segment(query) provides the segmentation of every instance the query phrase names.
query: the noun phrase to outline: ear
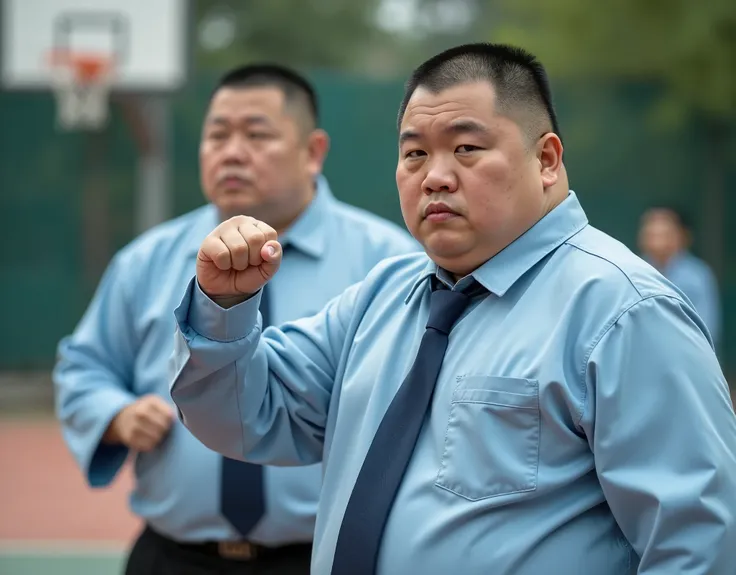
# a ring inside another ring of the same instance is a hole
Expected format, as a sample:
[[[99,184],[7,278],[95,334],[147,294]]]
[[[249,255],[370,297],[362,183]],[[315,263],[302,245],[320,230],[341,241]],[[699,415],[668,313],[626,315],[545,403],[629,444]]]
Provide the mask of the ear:
[[[317,177],[322,171],[324,162],[328,152],[330,143],[329,135],[323,129],[315,129],[310,134],[307,141],[308,167],[311,177]]]
[[[540,174],[544,188],[550,187],[556,184],[560,175],[562,168],[563,147],[561,141],[557,135],[550,132],[541,137],[536,144],[536,154],[540,169]]]

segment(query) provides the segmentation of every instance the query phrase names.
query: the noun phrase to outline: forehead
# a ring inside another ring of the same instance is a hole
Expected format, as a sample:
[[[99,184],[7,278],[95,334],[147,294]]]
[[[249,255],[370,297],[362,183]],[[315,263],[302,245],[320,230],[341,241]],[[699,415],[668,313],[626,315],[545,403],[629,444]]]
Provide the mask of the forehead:
[[[655,209],[646,213],[643,219],[644,226],[649,228],[664,229],[662,228],[671,229],[679,229],[680,226],[675,215],[668,210],[664,209]]]
[[[443,125],[460,117],[474,119],[486,124],[496,122],[500,119],[495,112],[495,92],[492,86],[486,82],[462,83],[435,93],[423,87],[416,88],[408,103],[401,124],[401,128],[429,129],[436,125]]]
[[[265,87],[223,87],[216,92],[211,100],[207,116],[208,120],[223,118],[234,120],[255,115],[274,120],[282,119],[284,115],[284,109],[285,97],[282,91],[275,87],[263,86]]]

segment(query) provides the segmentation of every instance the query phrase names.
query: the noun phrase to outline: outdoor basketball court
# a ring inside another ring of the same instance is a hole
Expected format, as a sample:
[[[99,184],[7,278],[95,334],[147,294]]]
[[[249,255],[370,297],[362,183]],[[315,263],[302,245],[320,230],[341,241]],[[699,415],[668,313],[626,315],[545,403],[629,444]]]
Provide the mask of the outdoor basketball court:
[[[0,84],[3,90],[29,94],[43,92],[53,97],[56,109],[55,126],[60,133],[98,132],[105,129],[110,120],[110,103],[113,97],[126,109],[125,121],[129,123],[131,136],[138,148],[138,162],[131,170],[136,171],[138,185],[129,192],[136,197],[136,231],[141,232],[172,217],[168,144],[170,132],[167,96],[174,94],[186,85],[190,67],[189,28],[191,0],[0,0],[1,13]]]
[[[89,490],[63,442],[59,426],[49,414],[0,419],[0,459],[3,463],[0,481],[0,571],[3,575],[119,575],[123,553],[138,529],[139,521],[127,510],[127,496],[131,483],[130,468],[126,467],[113,486],[104,490]]]
[[[29,94],[41,92],[54,99],[56,110],[56,127],[60,132],[102,131],[109,120],[110,96],[121,96],[141,113],[143,135],[138,164],[134,166],[139,184],[131,193],[136,195],[136,224],[139,232],[169,217],[166,135],[169,128],[162,119],[166,110],[166,96],[184,87],[189,69],[188,27],[190,0],[0,0],[0,83],[3,90]],[[140,525],[127,509],[127,496],[132,481],[128,467],[110,489],[91,491],[64,445],[58,425],[48,413],[32,416],[16,414],[0,417],[0,575],[118,575],[121,571],[123,553]]]

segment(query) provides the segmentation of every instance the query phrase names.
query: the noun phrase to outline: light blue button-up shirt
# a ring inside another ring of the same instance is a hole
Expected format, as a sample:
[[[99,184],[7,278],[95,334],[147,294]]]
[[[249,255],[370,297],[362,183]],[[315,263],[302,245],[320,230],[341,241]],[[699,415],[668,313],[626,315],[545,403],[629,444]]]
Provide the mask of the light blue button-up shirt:
[[[153,229],[134,241],[113,259],[87,312],[73,335],[60,343],[58,364],[54,373],[58,413],[68,445],[93,487],[109,485],[129,453],[125,447],[100,444],[101,437],[114,415],[138,397],[152,393],[169,398],[168,364],[172,351],[175,322],[173,312],[195,270],[196,253],[203,239],[218,224],[215,207],[207,206]],[[270,284],[273,320],[280,323],[319,311],[329,299],[361,279],[383,258],[421,248],[406,232],[384,220],[335,200],[322,178],[315,200],[280,240],[288,247],[278,277]],[[204,447],[177,419],[167,439],[153,451],[135,455],[136,485],[131,497],[132,510],[159,531],[182,541],[220,540],[239,537],[219,512],[220,456]],[[267,468],[266,473],[266,515],[249,538],[269,545],[312,540],[321,476],[320,465],[298,468]]]
[[[717,348],[720,340],[721,324],[721,310],[718,286],[714,273],[706,263],[692,254],[685,251],[674,256],[660,271],[687,296],[708,328]]]
[[[523,236],[471,274],[490,294],[476,300],[453,329],[428,416],[387,522],[378,564],[378,575],[424,574],[565,575],[733,575],[736,564],[736,421],[725,381],[702,320],[664,277],[617,241],[590,226],[574,192]],[[172,395],[185,424],[207,445],[231,456],[281,464],[310,464],[324,460],[325,475],[317,522],[312,574],[329,575],[342,518],[354,484],[377,427],[413,361],[428,318],[431,276],[439,271],[423,253],[383,261],[361,284],[351,287],[314,316],[260,332],[259,294],[227,311],[210,301],[192,280],[176,313],[178,328],[172,366]],[[449,278],[439,270],[440,279],[451,285]]]

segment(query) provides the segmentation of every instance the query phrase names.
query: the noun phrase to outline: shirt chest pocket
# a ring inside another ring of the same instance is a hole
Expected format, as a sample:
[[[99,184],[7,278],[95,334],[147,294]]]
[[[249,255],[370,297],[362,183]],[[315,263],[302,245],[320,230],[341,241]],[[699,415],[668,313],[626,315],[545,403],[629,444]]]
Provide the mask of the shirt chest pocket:
[[[449,414],[441,463],[436,482],[437,486],[471,501],[535,490],[537,486],[539,459],[540,419],[538,381],[519,378],[474,375],[461,377],[454,391]]]

